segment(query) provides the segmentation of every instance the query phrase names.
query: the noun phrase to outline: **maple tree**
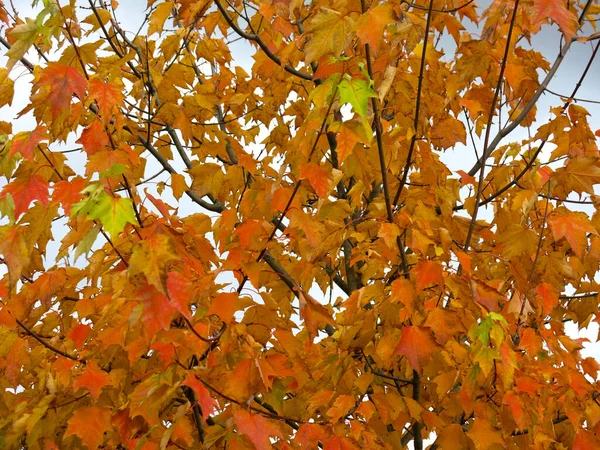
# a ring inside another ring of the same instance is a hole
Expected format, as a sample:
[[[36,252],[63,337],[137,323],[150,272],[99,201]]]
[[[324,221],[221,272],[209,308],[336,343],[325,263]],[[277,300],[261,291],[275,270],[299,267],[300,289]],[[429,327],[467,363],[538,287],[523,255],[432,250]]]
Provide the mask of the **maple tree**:
[[[21,18],[8,2],[0,2],[6,63],[0,70],[0,108],[12,103],[19,80],[28,73],[29,103],[18,115],[35,121],[29,131],[13,132],[12,122],[0,120],[0,258],[0,447],[48,449],[67,448],[396,449],[411,445],[416,449],[572,448],[582,450],[600,448],[599,362],[581,355],[584,340],[566,334],[567,321],[582,329],[599,319],[597,274],[600,261],[600,201],[593,189],[600,181],[600,155],[588,111],[574,101],[596,55],[600,40],[588,32],[600,18],[599,1],[533,0],[497,1],[482,9],[471,0],[361,1],[310,0],[149,0],[143,28],[125,31],[119,21],[117,2],[43,0],[36,18]],[[593,46],[587,66],[546,122],[539,121],[536,104],[574,45]],[[530,44],[532,36],[552,26],[563,36],[558,57],[549,61]],[[253,59],[250,73],[239,65],[230,45],[237,39],[245,41]],[[451,171],[445,154],[456,147],[465,166]],[[65,142],[78,144],[77,152],[65,151]]]

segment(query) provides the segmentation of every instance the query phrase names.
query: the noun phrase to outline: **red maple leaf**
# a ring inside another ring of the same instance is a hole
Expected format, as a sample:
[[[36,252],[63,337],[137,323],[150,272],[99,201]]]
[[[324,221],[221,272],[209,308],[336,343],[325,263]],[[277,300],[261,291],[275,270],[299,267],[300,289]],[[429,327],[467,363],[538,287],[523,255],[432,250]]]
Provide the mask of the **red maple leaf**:
[[[105,432],[112,428],[111,421],[111,414],[110,409],[94,406],[82,407],[76,410],[71,418],[69,419],[67,428],[64,435],[64,439],[72,435],[78,436],[84,444],[90,449],[96,449],[102,444],[105,438]]]
[[[83,130],[80,137],[76,142],[81,144],[88,155],[91,156],[109,146],[109,139],[104,127],[100,121],[96,120]]]
[[[59,202],[67,215],[70,215],[72,205],[84,198],[82,192],[86,187],[86,183],[84,179],[79,177],[77,177],[70,180],[62,180],[54,184],[52,198],[54,202]]]
[[[53,118],[58,117],[64,110],[68,110],[70,106],[72,97],[75,95],[82,101],[85,96],[87,83],[85,78],[76,68],[58,63],[51,62],[43,71],[39,80],[39,84],[45,86],[49,86],[50,90],[48,97]]]
[[[248,438],[254,445],[257,450],[267,450],[272,448],[270,436],[274,436],[281,437],[281,432],[278,427],[259,414],[255,414],[253,415],[244,410],[239,410],[234,413],[234,420],[238,430],[242,434],[246,435]]]
[[[4,198],[7,194],[11,194],[13,200],[15,205],[15,218],[17,218],[27,210],[31,202],[38,199],[45,207],[48,203],[48,182],[38,175],[32,175],[32,176],[16,179],[4,187],[0,197]]]
[[[18,133],[13,139],[10,147],[9,154],[11,157],[17,153],[21,153],[22,157],[29,160],[33,160],[33,150],[41,141],[46,139],[46,129],[42,126],[38,126],[34,131]]]

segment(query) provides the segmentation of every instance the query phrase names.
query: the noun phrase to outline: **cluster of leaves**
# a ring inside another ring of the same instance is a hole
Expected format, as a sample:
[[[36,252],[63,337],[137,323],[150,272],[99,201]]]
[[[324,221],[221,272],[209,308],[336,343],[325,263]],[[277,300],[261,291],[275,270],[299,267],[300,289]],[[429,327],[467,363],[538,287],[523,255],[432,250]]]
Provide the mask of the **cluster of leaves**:
[[[0,252],[5,269],[0,284],[0,447],[38,449],[74,448],[393,449],[431,439],[431,449],[557,448],[600,449],[599,362],[581,356],[582,341],[565,335],[568,320],[583,328],[599,317],[597,272],[600,262],[600,213],[579,213],[567,197],[572,194],[600,209],[593,187],[600,182],[600,154],[584,108],[571,102],[588,69],[548,123],[536,126],[536,103],[572,45],[586,45],[581,26],[599,19],[599,1],[535,0],[496,1],[483,12],[470,0],[361,1],[312,0],[189,0],[149,1],[145,32],[134,34],[120,26],[113,4],[92,0],[84,5],[45,0],[36,19],[23,19],[0,2],[8,64],[0,70],[0,107],[12,103],[16,78],[30,71],[31,96],[21,115],[36,121],[30,132],[13,133],[11,123],[0,120],[0,173],[6,180],[0,191]],[[527,43],[546,26],[559,26],[564,45],[551,63]],[[470,137],[475,151],[474,164],[452,173],[439,156]],[[240,37],[253,49],[251,74],[236,64],[229,44]],[[517,127],[529,127],[529,138],[505,143]],[[80,143],[77,153],[62,152],[64,141]],[[466,24],[479,25],[480,34],[467,32]],[[160,171],[154,181],[147,178],[157,165]]]

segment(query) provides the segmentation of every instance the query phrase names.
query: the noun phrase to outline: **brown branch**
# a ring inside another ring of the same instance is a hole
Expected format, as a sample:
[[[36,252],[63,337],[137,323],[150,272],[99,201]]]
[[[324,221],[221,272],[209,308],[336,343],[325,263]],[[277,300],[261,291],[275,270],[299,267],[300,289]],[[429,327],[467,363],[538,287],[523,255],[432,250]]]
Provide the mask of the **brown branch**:
[[[177,172],[163,156],[159,152],[145,137],[138,133],[133,132],[129,127],[125,126],[124,129],[137,137],[144,147],[152,154],[168,173],[172,174]],[[189,189],[184,192],[193,202],[206,209],[213,212],[223,212],[226,208],[221,202],[210,203],[202,199],[195,191]]]
[[[444,9],[439,9],[431,8],[430,11],[442,13],[449,13],[456,12],[472,4],[476,0],[468,0],[467,2],[459,6],[454,8]],[[405,0],[401,0],[401,3],[408,5],[410,7],[426,11],[428,10],[428,8]]]
[[[183,391],[184,395],[191,404],[194,422],[194,424],[198,433],[199,439],[201,443],[204,443],[205,438],[205,434],[202,421],[202,409],[198,403],[193,389],[187,386],[183,386]]]
[[[515,23],[519,4],[519,0],[516,0],[515,3],[507,37],[507,40],[497,84],[491,104],[484,142],[484,149],[481,158],[482,162],[487,159],[491,150],[488,146],[491,131],[491,127],[497,102],[500,95],[500,90],[502,85],[510,48],[512,35]],[[480,206],[480,201],[483,190],[483,184],[485,173],[483,167],[480,172],[475,201],[475,206],[472,215],[472,217],[463,249],[464,253],[468,251],[473,234]]]
[[[393,201],[393,206],[397,205],[403,189],[407,182],[409,170],[412,163],[412,157],[416,143],[417,137],[418,126],[421,104],[421,98],[423,86],[424,73],[426,60],[426,53],[429,36],[429,30],[432,18],[433,0],[430,0],[427,16],[423,49],[421,57],[418,81],[416,101],[415,112],[413,120],[413,132],[405,166],[403,170],[401,181]]]
[[[224,322],[222,326],[216,334],[208,338],[204,337],[197,332],[194,327],[190,320],[186,316],[182,316],[189,328],[192,333],[202,341],[208,343],[213,343],[218,341],[225,331],[228,326]]]
[[[572,43],[576,39],[572,39],[564,44],[560,51],[551,68],[531,99],[514,121],[502,129],[495,137],[489,145],[484,149],[484,153],[469,171],[469,175],[474,176],[482,167],[489,154],[495,149],[502,139],[508,135],[524,120],[535,105],[542,94],[547,88],[550,82],[554,77]],[[585,5],[577,23],[581,26],[593,0],[588,0]]]
[[[588,293],[571,295],[560,295],[559,298],[562,299],[566,299],[571,300],[575,299],[590,298],[597,297],[600,293],[598,292],[592,292]]]
[[[414,450],[423,450],[422,425],[419,421],[415,421],[412,426],[412,430],[414,438]],[[421,392],[421,379],[419,373],[415,370],[413,370],[413,376],[412,397],[417,403],[420,402]]]
[[[215,3],[221,14],[232,29],[241,37],[250,41],[256,42],[261,49],[269,58],[286,71],[302,79],[309,81],[313,80],[313,76],[309,74],[300,71],[292,67],[288,64],[282,65],[282,60],[274,54],[259,36],[253,33],[247,33],[240,28],[229,15],[219,0],[215,0]]]
[[[600,101],[593,100],[580,98],[572,97],[568,97],[571,100],[577,103],[578,102],[589,103],[596,104],[600,104]],[[563,98],[568,98],[566,96],[546,88],[545,91],[555,96]]]
[[[388,221],[393,224],[393,215],[387,178],[387,169],[384,152],[382,136],[382,125],[379,115],[379,111],[377,102],[377,98],[373,97],[371,100],[374,118],[374,124],[379,160],[385,202]],[[367,70],[370,80],[373,81],[373,73],[370,46],[367,42],[365,45],[365,55],[367,66]],[[365,13],[367,9],[365,0],[361,0],[362,12]],[[427,46],[427,39],[424,45]]]
[[[34,69],[35,66],[28,60],[24,57],[23,56],[20,60],[21,63],[27,68],[29,72],[33,73]],[[6,49],[10,50],[12,47],[10,43],[1,36],[0,37],[0,42]]]
[[[29,335],[48,349],[54,352],[59,355],[74,361],[81,362],[85,364],[85,360],[79,358],[57,348],[43,339],[36,333],[28,327],[16,317],[14,318],[17,324]]]
[[[285,422],[290,421],[296,424],[296,426],[309,423],[314,424],[318,424],[323,425],[328,422],[314,421],[308,422],[274,413],[263,406],[268,411],[249,405],[247,405],[243,402],[241,402],[225,394],[204,380],[200,379],[198,380],[209,389],[224,399],[230,402],[238,405],[246,409],[246,408],[273,419],[283,421]]]
[[[262,250],[256,260],[256,262],[260,262],[265,256],[267,252],[267,245],[274,237],[278,229],[282,224],[284,218],[289,210],[296,195],[299,190],[301,184],[301,180],[298,180],[295,185],[292,193],[285,207],[280,216],[276,219],[276,223],[274,228],[270,234]],[[329,104],[319,130],[307,159],[309,161],[314,153],[321,136],[324,134],[327,121],[337,93],[337,85],[332,95],[332,100]],[[245,274],[244,277],[236,292],[240,293],[248,279],[249,278]]]
[[[537,149],[524,169],[518,175],[499,190],[485,199],[478,203],[479,206],[484,205],[492,201],[501,195],[513,186],[517,184],[520,179],[530,170],[547,141],[549,139],[545,137],[541,142]],[[597,55],[600,46],[600,42],[597,43],[588,61],[584,70],[571,94],[565,102],[561,110],[561,114],[564,114],[571,102],[575,100],[576,95],[587,75]],[[452,209],[456,210],[464,209],[464,205],[458,205]],[[566,202],[568,200],[562,200]]]

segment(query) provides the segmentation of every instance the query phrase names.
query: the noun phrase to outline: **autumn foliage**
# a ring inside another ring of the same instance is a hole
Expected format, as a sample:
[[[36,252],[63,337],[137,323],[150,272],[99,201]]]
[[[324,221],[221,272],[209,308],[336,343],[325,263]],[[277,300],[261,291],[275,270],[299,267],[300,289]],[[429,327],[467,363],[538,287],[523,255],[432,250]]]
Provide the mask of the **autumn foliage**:
[[[43,0],[32,18],[21,17],[6,0],[0,3],[2,57],[0,99],[0,447],[4,449],[175,449],[179,448],[276,449],[488,449],[515,448],[592,450],[600,448],[600,391],[596,382],[600,365],[593,358],[581,356],[584,340],[564,329],[571,322],[580,330],[599,320],[600,202],[593,189],[600,181],[599,132],[590,129],[588,111],[574,98],[587,77],[598,84],[598,74],[589,71],[600,42],[594,28],[600,19],[598,0],[498,0],[482,8],[471,0],[310,0],[149,0],[142,29],[124,29],[117,1]],[[588,66],[555,100],[548,121],[537,105],[562,62],[575,45],[590,48]],[[560,52],[548,58],[531,45],[533,35],[553,31],[562,35]],[[3,114],[19,94],[30,98],[18,116],[32,126],[13,130],[12,114]]]

